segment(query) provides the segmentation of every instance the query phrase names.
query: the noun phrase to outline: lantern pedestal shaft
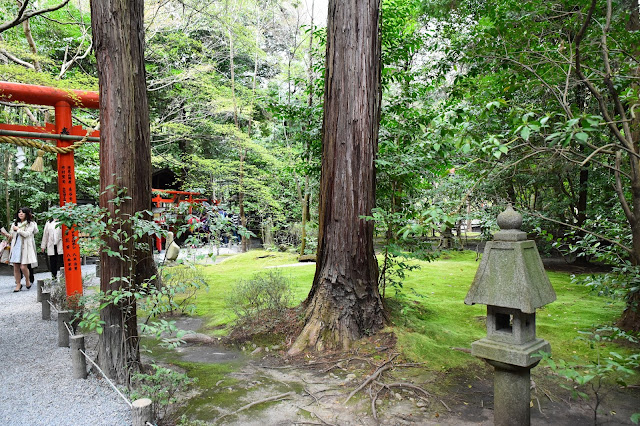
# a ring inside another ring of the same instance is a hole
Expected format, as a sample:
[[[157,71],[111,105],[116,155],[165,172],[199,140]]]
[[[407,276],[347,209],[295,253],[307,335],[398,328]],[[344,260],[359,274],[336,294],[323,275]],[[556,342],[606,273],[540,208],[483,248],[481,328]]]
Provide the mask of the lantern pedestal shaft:
[[[530,368],[509,366],[505,364],[488,361],[495,368],[494,377],[494,426],[509,426],[530,425]]]

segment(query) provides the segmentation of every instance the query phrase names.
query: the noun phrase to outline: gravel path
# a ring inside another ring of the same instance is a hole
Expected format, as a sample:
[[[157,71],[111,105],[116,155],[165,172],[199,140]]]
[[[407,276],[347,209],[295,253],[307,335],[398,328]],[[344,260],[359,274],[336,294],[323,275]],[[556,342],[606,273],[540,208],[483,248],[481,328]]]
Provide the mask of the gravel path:
[[[24,287],[20,293],[13,293],[14,283],[13,277],[7,274],[11,270],[3,264],[0,276],[0,424],[9,426],[28,425],[66,426],[73,425],[100,425],[111,426],[131,424],[131,416],[129,407],[106,382],[91,373],[86,380],[74,379],[69,348],[57,347],[57,320],[55,312],[52,308],[51,321],[41,320],[41,304],[36,302],[35,284],[28,292]],[[95,273],[95,265],[83,266],[83,274]],[[36,273],[36,280],[50,277],[49,273]],[[87,347],[87,354],[95,353],[95,348]]]

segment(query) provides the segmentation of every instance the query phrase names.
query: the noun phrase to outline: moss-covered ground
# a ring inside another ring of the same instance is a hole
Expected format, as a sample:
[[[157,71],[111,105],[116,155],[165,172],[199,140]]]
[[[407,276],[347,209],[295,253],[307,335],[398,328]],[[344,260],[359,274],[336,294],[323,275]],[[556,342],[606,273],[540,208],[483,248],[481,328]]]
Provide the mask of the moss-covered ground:
[[[388,288],[385,303],[390,312],[392,322],[383,332],[397,338],[395,348],[406,362],[421,363],[422,367],[434,374],[443,389],[455,388],[467,373],[476,371],[471,375],[488,381],[484,364],[469,354],[470,343],[486,336],[485,323],[486,308],[482,306],[467,306],[463,302],[479,263],[474,252],[450,252],[433,262],[414,261],[421,268],[408,272],[401,288]],[[256,250],[226,258],[214,265],[200,267],[200,271],[209,287],[197,294],[195,314],[205,320],[201,331],[212,336],[225,336],[235,318],[233,311],[227,305],[227,298],[238,281],[250,279],[254,274],[264,272],[270,267],[279,267],[285,277],[289,279],[293,295],[292,306],[303,301],[311,286],[315,270],[315,264],[299,265],[295,254]],[[577,359],[585,363],[594,358],[595,350],[579,338],[579,331],[589,331],[601,325],[613,325],[623,310],[625,304],[591,294],[588,288],[573,284],[569,273],[547,272],[558,297],[557,301],[537,311],[537,334],[550,342],[555,358]],[[210,420],[224,414],[214,407],[238,407],[251,398],[256,386],[270,389],[275,393],[285,392],[301,385],[297,383],[263,377],[257,386],[254,381],[240,381],[231,373],[239,369],[238,363],[220,364],[186,363],[166,353],[161,357],[187,371],[190,377],[198,377],[200,394],[193,398],[182,413],[193,419]],[[603,355],[611,351],[630,353],[638,348],[603,341],[598,348]],[[267,342],[283,347],[288,342]],[[439,394],[437,386],[429,390]]]

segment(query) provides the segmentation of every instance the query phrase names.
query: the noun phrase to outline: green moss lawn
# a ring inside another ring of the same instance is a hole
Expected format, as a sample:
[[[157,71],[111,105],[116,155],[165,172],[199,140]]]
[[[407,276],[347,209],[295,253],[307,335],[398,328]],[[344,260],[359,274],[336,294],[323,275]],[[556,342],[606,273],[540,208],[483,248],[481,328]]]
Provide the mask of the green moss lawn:
[[[469,348],[471,343],[485,335],[484,317],[487,309],[483,306],[467,306],[463,302],[478,266],[475,252],[452,252],[433,262],[417,262],[421,268],[408,273],[402,289],[398,292],[391,288],[387,289],[387,305],[391,311],[392,325],[387,328],[398,336],[398,346],[409,360],[423,362],[435,369],[459,367],[469,363],[470,358],[467,353],[451,348]],[[590,294],[587,288],[572,284],[569,274],[550,272],[549,277],[558,297],[557,301],[539,310],[537,316],[537,334],[551,343],[554,356],[567,359],[576,356],[580,358],[591,357],[593,352],[586,343],[577,339],[579,330],[587,331],[601,325],[612,325],[622,312],[624,304]],[[206,328],[219,335],[227,332],[227,327],[234,318],[233,311],[226,306],[226,296],[233,291],[234,284],[255,274],[267,271],[268,267],[297,264],[296,255],[258,250],[230,257],[215,265],[202,267],[201,271],[210,288],[198,293],[196,314],[205,319]],[[291,281],[295,305],[304,300],[310,288],[315,270],[313,263],[279,268],[284,276]],[[610,344],[613,350],[625,350]]]

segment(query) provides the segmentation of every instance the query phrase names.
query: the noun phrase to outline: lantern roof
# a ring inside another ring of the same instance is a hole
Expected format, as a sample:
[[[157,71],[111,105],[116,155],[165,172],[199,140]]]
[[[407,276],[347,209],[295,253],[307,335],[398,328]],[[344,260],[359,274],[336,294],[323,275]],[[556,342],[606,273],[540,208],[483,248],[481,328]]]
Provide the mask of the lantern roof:
[[[522,222],[522,215],[518,213],[509,205],[506,210],[499,215],[497,221],[501,230],[494,235],[494,240],[487,243],[482,259],[469,291],[465,299],[465,304],[482,304],[517,309],[525,313],[535,313],[535,310],[556,300],[556,295],[545,271],[541,259],[534,241],[526,239],[526,233],[520,230]]]

